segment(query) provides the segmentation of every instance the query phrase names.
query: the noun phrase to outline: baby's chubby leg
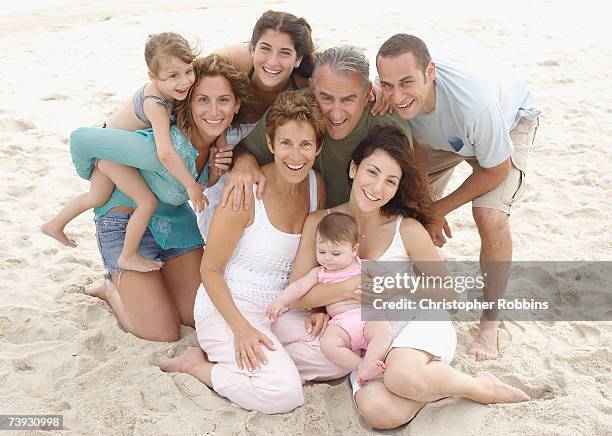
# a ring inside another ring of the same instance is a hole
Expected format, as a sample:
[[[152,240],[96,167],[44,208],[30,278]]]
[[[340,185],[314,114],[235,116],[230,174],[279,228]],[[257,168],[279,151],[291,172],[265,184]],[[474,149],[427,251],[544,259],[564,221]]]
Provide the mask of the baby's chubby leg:
[[[351,350],[351,340],[349,334],[342,328],[337,325],[328,325],[321,339],[321,351],[328,360],[337,366],[352,371],[356,371],[359,367],[362,359]]]
[[[94,167],[91,175],[89,192],[80,194],[70,200],[53,219],[42,225],[41,230],[43,233],[57,240],[63,244],[72,247],[77,247],[76,242],[64,234],[64,229],[67,224],[82,213],[90,209],[104,205],[110,197],[114,189],[115,185],[110,179],[97,168]]]
[[[367,321],[364,330],[364,335],[368,343],[367,351],[359,367],[358,371],[357,380],[359,384],[363,384],[369,380],[378,377],[384,372],[385,368],[384,360],[393,340],[393,329],[390,323],[384,320],[378,321]]]

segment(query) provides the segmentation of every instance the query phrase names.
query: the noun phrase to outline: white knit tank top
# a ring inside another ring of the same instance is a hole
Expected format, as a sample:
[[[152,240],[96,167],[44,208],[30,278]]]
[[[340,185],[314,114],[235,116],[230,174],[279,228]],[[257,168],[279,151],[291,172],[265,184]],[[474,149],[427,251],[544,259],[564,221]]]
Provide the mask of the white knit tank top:
[[[255,196],[254,207],[254,220],[251,226],[246,228],[225,268],[224,278],[229,288],[234,301],[246,301],[264,310],[287,286],[300,240],[301,234],[291,234],[280,231],[271,224],[264,206],[263,200],[258,200]],[[194,307],[194,318],[197,320],[216,310],[202,283],[198,290]],[[310,212],[317,210],[317,185],[315,172],[310,169],[309,176]]]

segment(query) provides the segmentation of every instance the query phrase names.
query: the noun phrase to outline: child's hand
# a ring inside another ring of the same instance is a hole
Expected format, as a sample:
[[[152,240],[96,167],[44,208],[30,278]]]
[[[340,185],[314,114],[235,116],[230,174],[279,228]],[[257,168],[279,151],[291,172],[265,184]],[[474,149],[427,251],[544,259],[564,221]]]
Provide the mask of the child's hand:
[[[275,321],[283,310],[284,310],[285,306],[284,304],[275,301],[270,305],[268,307],[266,311],[266,315],[270,320]]]
[[[205,206],[208,205],[208,199],[203,193],[203,189],[204,189],[202,185],[196,182],[192,183],[187,189],[187,194],[188,192],[189,199],[192,203],[196,213],[202,212]]]

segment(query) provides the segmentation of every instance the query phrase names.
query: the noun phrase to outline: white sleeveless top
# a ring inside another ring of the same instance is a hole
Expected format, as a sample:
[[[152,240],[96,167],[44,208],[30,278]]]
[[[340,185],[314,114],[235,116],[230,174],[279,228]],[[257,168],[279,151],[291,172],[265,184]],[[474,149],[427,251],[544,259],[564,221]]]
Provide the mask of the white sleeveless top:
[[[236,246],[232,255],[225,268],[224,277],[234,301],[245,301],[265,310],[286,287],[292,270],[301,235],[282,232],[273,226],[269,220],[263,202],[255,197],[254,206],[254,222],[246,228]],[[197,292],[194,308],[194,318],[197,320],[216,310],[202,283]],[[309,175],[310,211],[317,210],[317,185],[315,172],[311,169]]]
[[[400,232],[400,226],[403,218],[400,214],[396,220],[395,231],[391,242],[384,253],[376,261],[405,261],[412,262],[406,251]]]

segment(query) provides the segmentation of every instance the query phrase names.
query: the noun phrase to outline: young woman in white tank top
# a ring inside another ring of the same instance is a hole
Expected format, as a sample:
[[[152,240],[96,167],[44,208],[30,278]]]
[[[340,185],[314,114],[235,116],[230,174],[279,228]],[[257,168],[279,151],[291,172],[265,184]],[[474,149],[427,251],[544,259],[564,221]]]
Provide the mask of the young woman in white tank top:
[[[349,173],[351,188],[349,201],[332,209],[352,216],[358,224],[360,236],[359,255],[364,260],[411,262],[425,275],[444,276],[448,274],[425,227],[433,218],[433,206],[420,180],[408,139],[398,128],[391,126],[375,127],[353,152]],[[404,322],[393,343],[385,361],[386,367],[384,378],[374,379],[362,387],[353,381],[354,398],[358,409],[366,421],[379,428],[394,428],[411,420],[426,403],[450,396],[465,397],[484,404],[523,401],[530,399],[524,392],[500,381],[491,374],[481,371],[474,378],[448,366],[455,352],[456,334],[451,321],[430,310],[416,313],[412,321]],[[360,294],[361,276],[341,283],[318,284],[293,304],[294,309],[325,306]],[[318,211],[307,217],[294,267],[294,277],[299,278],[316,266],[315,249],[315,227],[328,211]],[[455,291],[436,290],[423,292],[423,297],[437,299],[454,299]]]

